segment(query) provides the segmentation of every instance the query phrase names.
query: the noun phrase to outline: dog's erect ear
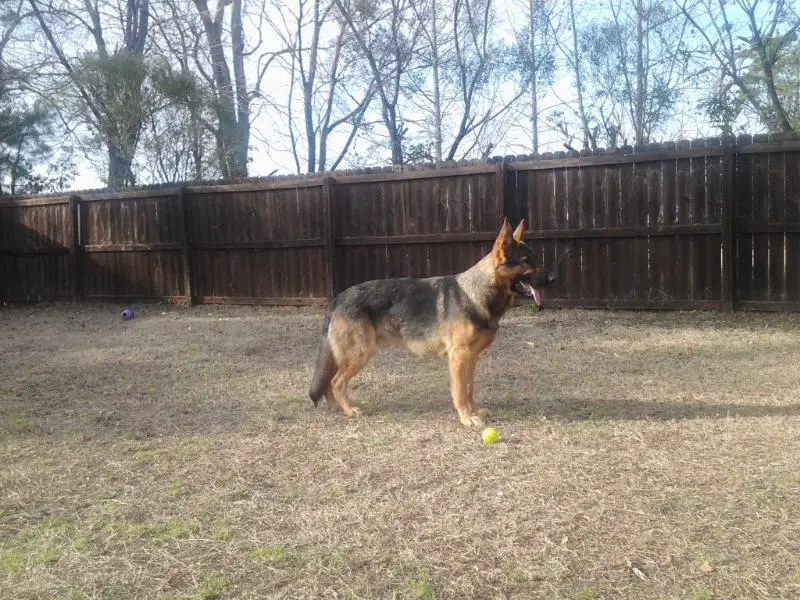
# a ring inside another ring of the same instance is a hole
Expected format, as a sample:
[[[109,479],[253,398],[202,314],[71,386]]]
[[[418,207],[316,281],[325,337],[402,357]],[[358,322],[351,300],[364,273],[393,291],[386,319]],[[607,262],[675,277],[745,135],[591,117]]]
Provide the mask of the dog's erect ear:
[[[505,263],[510,252],[513,238],[507,218],[505,217],[500,231],[494,243],[492,254],[496,264],[500,264]]]
[[[520,222],[516,228],[513,233],[513,239],[517,242],[521,242],[524,231],[525,225],[525,221],[523,218]]]

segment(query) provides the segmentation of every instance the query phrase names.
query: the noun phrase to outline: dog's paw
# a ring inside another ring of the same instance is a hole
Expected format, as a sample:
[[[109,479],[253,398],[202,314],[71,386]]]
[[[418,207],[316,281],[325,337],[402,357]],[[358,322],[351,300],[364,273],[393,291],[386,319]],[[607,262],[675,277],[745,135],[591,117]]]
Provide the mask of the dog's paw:
[[[479,428],[484,426],[485,422],[483,416],[479,414],[473,414],[470,419],[471,423],[472,426],[479,427]]]
[[[484,421],[483,417],[479,414],[473,414],[466,415],[459,415],[459,418],[462,425],[469,428],[474,427],[480,428],[484,425]]]
[[[360,409],[357,407],[349,407],[345,412],[346,416],[351,417],[356,417],[360,415]]]

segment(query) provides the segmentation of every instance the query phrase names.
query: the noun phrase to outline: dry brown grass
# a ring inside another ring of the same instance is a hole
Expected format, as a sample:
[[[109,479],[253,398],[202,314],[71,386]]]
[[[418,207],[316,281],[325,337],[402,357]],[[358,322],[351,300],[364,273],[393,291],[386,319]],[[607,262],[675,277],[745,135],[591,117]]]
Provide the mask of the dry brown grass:
[[[140,306],[133,322],[121,323],[116,307],[59,305],[0,309],[0,589],[4,600],[27,598],[424,598],[707,599],[800,597],[800,316],[684,313],[514,312],[479,367],[478,404],[493,409],[502,442],[488,447],[458,423],[449,403],[445,364],[392,352],[380,355],[361,377],[353,394],[364,415],[355,421],[311,406],[306,394],[321,319],[315,311]]]

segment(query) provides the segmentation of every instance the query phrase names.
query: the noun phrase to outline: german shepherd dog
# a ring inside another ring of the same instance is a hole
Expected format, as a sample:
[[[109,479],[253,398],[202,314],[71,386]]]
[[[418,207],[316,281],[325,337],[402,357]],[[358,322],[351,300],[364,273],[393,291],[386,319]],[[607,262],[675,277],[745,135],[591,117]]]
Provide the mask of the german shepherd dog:
[[[349,404],[347,383],[368,364],[380,346],[392,345],[403,347],[418,355],[431,354],[448,357],[452,400],[461,422],[464,426],[482,426],[489,411],[477,410],[473,397],[473,380],[479,356],[493,341],[502,316],[522,298],[530,299],[541,307],[541,289],[556,280],[549,269],[537,265],[531,249],[522,241],[524,221],[512,232],[506,218],[490,253],[466,271],[456,275],[425,278],[402,278],[368,281],[346,289],[330,302],[324,317],[321,345],[309,394],[315,406],[324,394],[329,407],[339,406],[347,416],[356,416],[359,410]]]

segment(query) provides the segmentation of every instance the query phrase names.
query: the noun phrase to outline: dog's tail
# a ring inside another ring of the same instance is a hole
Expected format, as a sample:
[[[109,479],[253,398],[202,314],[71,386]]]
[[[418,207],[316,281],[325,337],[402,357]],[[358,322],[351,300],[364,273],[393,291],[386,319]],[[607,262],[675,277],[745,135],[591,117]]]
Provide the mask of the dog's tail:
[[[332,379],[336,372],[337,368],[333,352],[328,337],[328,329],[330,321],[330,311],[325,316],[323,324],[323,334],[317,360],[315,371],[312,380],[309,392],[310,397],[315,406],[328,388]]]

